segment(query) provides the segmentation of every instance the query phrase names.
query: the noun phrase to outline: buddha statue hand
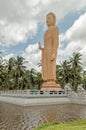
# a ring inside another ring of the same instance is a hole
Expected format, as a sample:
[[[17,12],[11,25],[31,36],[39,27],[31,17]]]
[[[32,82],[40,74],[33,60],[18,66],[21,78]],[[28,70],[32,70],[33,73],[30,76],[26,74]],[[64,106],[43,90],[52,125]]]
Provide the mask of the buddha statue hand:
[[[38,47],[40,50],[44,50],[43,49],[41,45],[39,41],[38,46]]]
[[[55,55],[53,53],[51,56],[51,60],[52,62],[55,58]]]

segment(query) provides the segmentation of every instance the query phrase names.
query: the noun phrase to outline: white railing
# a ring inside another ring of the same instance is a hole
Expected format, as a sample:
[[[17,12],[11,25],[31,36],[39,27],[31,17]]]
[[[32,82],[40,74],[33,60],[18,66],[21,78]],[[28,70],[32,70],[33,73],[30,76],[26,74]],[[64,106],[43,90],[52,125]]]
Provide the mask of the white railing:
[[[19,97],[37,97],[41,96],[42,97],[53,96],[57,96],[62,97],[60,96],[64,97],[62,96],[67,96],[64,90],[54,91],[48,91],[34,90],[7,90],[3,91],[0,91],[0,95],[2,96],[6,96]]]

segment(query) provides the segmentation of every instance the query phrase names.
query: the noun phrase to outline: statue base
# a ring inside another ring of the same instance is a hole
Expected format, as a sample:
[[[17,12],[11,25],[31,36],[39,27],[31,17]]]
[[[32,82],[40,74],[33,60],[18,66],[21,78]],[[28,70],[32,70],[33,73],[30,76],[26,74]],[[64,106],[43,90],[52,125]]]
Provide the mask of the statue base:
[[[61,84],[56,84],[55,81],[47,81],[49,82],[44,82],[42,85],[41,90],[61,90],[62,89],[60,85]]]

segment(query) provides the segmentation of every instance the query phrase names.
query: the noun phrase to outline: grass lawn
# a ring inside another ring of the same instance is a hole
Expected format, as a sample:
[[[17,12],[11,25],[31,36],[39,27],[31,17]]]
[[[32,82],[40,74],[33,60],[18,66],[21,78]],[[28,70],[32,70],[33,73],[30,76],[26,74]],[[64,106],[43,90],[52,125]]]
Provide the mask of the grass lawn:
[[[58,122],[47,123],[32,130],[86,130],[86,119],[84,120],[78,120],[65,123],[56,123]]]

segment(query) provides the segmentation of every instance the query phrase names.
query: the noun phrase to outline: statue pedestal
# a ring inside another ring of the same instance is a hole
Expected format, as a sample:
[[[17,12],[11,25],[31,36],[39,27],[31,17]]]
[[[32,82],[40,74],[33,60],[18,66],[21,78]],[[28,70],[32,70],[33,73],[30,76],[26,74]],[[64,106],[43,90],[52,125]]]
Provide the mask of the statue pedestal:
[[[41,90],[61,90],[62,89],[60,85],[61,84],[56,84],[55,81],[47,81],[49,82],[44,82],[42,85]]]

